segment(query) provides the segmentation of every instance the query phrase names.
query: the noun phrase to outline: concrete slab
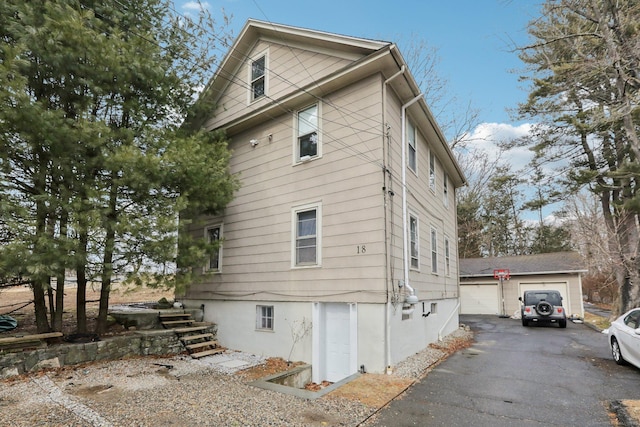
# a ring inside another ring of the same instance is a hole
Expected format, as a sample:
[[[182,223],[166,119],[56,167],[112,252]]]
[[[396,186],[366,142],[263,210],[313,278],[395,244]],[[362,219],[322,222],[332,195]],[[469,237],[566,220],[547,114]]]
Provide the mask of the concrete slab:
[[[230,369],[243,367],[249,365],[247,362],[240,360],[227,360],[229,361],[220,362],[216,362],[219,364],[225,367]]]
[[[235,360],[229,357],[218,355],[214,355],[216,356],[209,356],[205,359],[201,359],[209,363],[214,364],[223,364],[229,361]]]

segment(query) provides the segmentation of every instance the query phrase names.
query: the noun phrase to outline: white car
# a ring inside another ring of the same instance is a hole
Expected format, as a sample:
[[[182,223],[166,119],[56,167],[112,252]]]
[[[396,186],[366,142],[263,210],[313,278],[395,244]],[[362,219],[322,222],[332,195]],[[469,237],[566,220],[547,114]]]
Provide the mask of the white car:
[[[617,364],[621,365],[627,362],[639,368],[640,368],[640,308],[636,308],[627,312],[612,322],[608,330],[608,339],[613,358]]]

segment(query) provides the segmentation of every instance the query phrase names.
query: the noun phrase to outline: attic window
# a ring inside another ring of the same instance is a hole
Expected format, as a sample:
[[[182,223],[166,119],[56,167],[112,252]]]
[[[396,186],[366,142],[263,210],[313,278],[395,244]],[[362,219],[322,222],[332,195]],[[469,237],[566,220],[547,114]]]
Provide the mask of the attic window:
[[[265,95],[265,73],[266,57],[267,56],[263,55],[251,63],[251,80],[252,100],[255,100]]]

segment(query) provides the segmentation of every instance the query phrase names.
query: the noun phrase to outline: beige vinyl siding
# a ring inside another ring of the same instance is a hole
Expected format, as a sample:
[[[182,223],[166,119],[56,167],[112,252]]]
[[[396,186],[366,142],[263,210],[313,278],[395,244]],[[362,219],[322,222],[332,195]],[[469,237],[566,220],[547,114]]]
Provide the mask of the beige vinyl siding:
[[[288,46],[277,43],[269,43],[260,40],[228,84],[226,92],[218,101],[214,116],[207,124],[207,128],[215,128],[241,114],[245,114],[248,105],[258,108],[278,100],[350,64],[350,60],[316,52]],[[259,57],[263,52],[267,55],[266,68],[266,96],[252,102],[248,101],[250,88],[249,75],[250,60]]]
[[[321,134],[323,157],[303,164],[293,164],[293,114],[284,114],[261,126],[233,136],[230,147],[233,151],[231,171],[239,174],[242,186],[226,209],[223,218],[209,218],[208,222],[224,222],[223,274],[208,275],[203,283],[193,285],[187,296],[191,298],[242,298],[270,300],[302,300],[385,302],[384,215],[381,166],[382,150],[379,76],[356,83],[358,87],[327,95],[322,101]],[[322,252],[321,267],[292,268],[292,209],[297,206],[320,203],[322,207]],[[366,246],[366,254],[357,254],[357,247]],[[252,149],[249,140],[260,139],[259,144]]]
[[[298,89],[318,80],[351,63],[351,61],[322,53],[302,49],[275,43],[270,46],[270,52],[273,59],[271,68],[272,72],[272,84],[271,88],[273,97],[278,98],[289,94],[293,90]]]
[[[442,198],[443,172],[440,161],[436,155],[436,188],[434,193],[429,187],[429,153],[432,143],[426,139],[421,128],[416,127],[417,175],[408,168],[406,176],[408,188],[407,195],[408,206],[411,212],[419,218],[419,244],[420,266],[419,271],[411,269],[409,275],[410,282],[421,300],[457,297],[458,257],[457,242],[450,236],[456,236],[456,217],[451,208],[445,208]],[[387,120],[391,126],[392,142],[392,170],[396,180],[392,184],[395,191],[394,204],[393,232],[395,236],[392,251],[393,255],[394,283],[402,277],[402,238],[403,228],[401,186],[402,125],[400,112],[402,106],[395,96],[390,96],[387,108]],[[433,275],[431,265],[431,227],[437,230],[438,273]],[[444,235],[449,236],[450,248],[450,275],[445,275],[444,256]],[[412,115],[410,110],[406,116],[410,119]],[[451,181],[449,190],[452,194]]]

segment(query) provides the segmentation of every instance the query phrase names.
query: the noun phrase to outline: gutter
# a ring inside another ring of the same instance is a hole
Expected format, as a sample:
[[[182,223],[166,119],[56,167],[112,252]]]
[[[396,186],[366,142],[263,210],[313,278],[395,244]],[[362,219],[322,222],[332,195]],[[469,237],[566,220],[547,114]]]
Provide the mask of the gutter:
[[[401,130],[402,134],[401,139],[402,148],[401,151],[402,159],[401,163],[402,173],[402,195],[403,243],[403,267],[404,271],[403,284],[410,290],[412,290],[409,283],[409,255],[408,240],[407,217],[408,213],[407,198],[406,158],[406,109],[413,104],[423,98],[422,92],[402,106],[401,111]],[[415,291],[412,295],[415,296]]]
[[[542,275],[565,274],[587,273],[589,270],[560,270],[558,271],[538,271],[510,273],[510,276],[521,276]],[[484,277],[494,279],[493,273],[462,274],[462,273],[458,275],[461,278],[479,278]]]
[[[385,288],[386,294],[385,317],[385,365],[390,373],[391,359],[391,311],[390,282],[392,285],[393,277],[389,276],[389,267],[391,262],[390,255],[387,251],[392,242],[385,242],[385,260]],[[384,198],[385,204],[384,208],[385,224],[385,240],[389,236],[386,229],[387,225],[387,206],[386,206],[388,191],[386,179],[388,172],[387,167],[386,156],[390,156],[390,146],[386,151],[385,149],[387,142],[385,139],[386,133],[384,129],[386,126],[386,108],[387,86],[391,81],[405,72],[405,67],[403,64],[400,70],[384,81],[382,96],[382,115],[383,137],[383,166]]]

